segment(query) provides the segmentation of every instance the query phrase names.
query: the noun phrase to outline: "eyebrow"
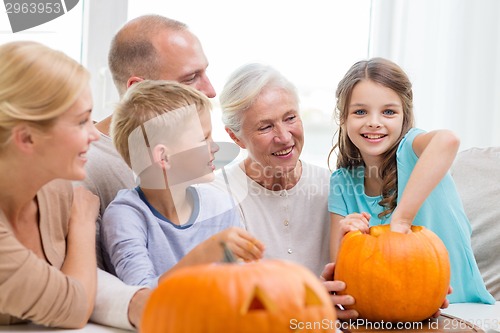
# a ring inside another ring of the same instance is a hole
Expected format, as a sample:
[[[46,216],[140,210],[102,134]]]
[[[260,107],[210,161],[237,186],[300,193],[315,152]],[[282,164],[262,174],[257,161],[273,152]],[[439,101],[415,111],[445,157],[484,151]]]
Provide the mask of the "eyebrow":
[[[262,119],[257,122],[257,126],[274,122],[274,119],[270,118],[264,118],[266,119]],[[286,117],[290,115],[291,114],[299,114],[299,111],[296,109],[292,109],[284,113],[282,117]]]
[[[366,107],[367,105],[368,104],[360,103],[349,104],[349,108],[358,107]],[[389,103],[382,106],[386,107],[402,107],[402,104],[398,103]]]

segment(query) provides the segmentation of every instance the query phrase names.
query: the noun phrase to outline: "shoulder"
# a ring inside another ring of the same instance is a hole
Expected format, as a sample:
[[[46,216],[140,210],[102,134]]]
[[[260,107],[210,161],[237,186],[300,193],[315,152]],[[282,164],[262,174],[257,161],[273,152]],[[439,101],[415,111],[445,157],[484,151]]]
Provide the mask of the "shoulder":
[[[148,209],[147,205],[144,202],[140,197],[138,193],[135,189],[121,189],[117,194],[114,200],[113,199],[106,209],[103,218],[112,213],[115,214],[127,214],[133,211],[143,211]]]
[[[301,161],[302,163],[303,172],[307,175],[310,175],[320,177],[330,177],[331,172],[327,168],[323,167],[313,164],[311,164],[307,162]]]
[[[298,188],[303,188],[304,186],[309,187],[323,188],[327,189],[328,188],[331,172],[326,168],[304,162],[302,162],[302,174],[300,179]]]
[[[61,197],[68,198],[68,197],[72,200],[73,193],[73,189],[71,181],[61,179],[57,179],[48,183],[42,187],[39,191],[39,193],[43,193],[45,195],[58,198]]]
[[[73,200],[73,187],[71,182],[67,180],[57,179],[48,183],[41,188],[37,194],[39,205],[46,205],[50,212],[55,212],[57,209],[69,218],[69,214]]]
[[[424,130],[416,128],[411,128],[403,137],[400,143],[399,144],[398,151],[405,148],[406,147],[411,147],[415,138],[419,135],[427,132],[424,131]]]
[[[191,186],[189,189],[196,195],[198,200],[198,204],[203,212],[209,212],[212,214],[220,214],[229,211],[233,210],[235,207],[235,203],[231,195],[227,191],[209,184],[199,184]]]
[[[330,177],[330,181],[340,182],[344,183],[351,182],[357,179],[364,179],[364,168],[362,167],[359,167],[350,169],[346,168],[340,168],[333,171]]]

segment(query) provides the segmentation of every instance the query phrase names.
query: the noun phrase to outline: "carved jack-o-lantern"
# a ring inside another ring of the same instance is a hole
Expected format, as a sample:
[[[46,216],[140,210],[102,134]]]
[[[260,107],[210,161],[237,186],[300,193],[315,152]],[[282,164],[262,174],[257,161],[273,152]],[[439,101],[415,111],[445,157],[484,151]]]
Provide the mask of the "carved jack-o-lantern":
[[[140,329],[140,333],[196,333],[249,332],[270,333],[293,332],[295,327],[302,325],[317,325],[316,329],[307,332],[335,332],[335,323],[336,315],[327,291],[318,278],[305,268],[297,264],[275,260],[263,260],[258,262],[239,264],[222,263],[196,266],[180,269],[165,279],[152,294],[145,309]]]

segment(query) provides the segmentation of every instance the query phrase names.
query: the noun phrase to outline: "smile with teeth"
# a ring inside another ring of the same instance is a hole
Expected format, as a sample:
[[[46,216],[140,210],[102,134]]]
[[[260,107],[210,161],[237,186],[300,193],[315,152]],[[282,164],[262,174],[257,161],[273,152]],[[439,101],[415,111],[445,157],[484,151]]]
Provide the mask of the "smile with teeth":
[[[386,136],[385,134],[362,134],[363,137],[369,139],[378,139],[382,138]]]
[[[277,156],[283,156],[288,154],[292,151],[294,147],[292,147],[294,146],[290,147],[286,149],[273,153],[272,154],[272,155]]]

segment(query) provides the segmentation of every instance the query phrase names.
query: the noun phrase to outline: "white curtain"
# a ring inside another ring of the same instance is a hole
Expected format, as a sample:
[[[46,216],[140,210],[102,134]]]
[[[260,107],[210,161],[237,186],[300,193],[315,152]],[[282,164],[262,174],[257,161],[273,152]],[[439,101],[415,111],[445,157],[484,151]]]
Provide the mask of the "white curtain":
[[[500,0],[372,0],[371,34],[369,51],[370,57],[379,56],[393,60],[406,71],[413,83],[414,93],[414,108],[417,127],[427,130],[447,128],[456,132],[461,139],[461,150],[476,146],[480,147],[500,145]]]

